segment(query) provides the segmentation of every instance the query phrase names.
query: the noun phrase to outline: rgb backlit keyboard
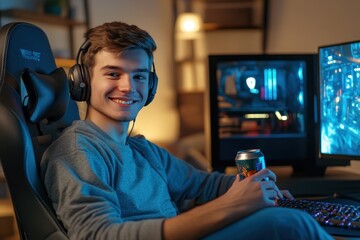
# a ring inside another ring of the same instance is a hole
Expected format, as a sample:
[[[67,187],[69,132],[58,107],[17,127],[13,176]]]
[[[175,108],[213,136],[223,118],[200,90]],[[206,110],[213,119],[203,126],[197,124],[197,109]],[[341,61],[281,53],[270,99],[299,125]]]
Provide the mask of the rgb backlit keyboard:
[[[342,228],[346,228],[358,230],[360,233],[360,206],[325,202],[309,200],[299,199],[293,200],[285,199],[281,199],[277,201],[279,207],[292,208],[299,209],[307,212],[318,222],[322,225],[327,226],[334,226]]]

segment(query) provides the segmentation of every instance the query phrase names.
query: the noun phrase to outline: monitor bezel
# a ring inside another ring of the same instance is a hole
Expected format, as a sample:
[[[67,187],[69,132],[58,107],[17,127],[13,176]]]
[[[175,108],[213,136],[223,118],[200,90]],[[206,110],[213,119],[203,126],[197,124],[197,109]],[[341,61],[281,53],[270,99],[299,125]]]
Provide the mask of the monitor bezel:
[[[306,81],[305,85],[306,89],[306,103],[305,101],[307,111],[306,116],[306,137],[307,141],[306,152],[307,150],[306,157],[294,161],[290,159],[282,160],[272,159],[271,162],[267,161],[267,166],[291,166],[295,168],[300,168],[315,167],[316,163],[315,131],[310,130],[315,128],[314,113],[316,103],[315,102],[315,85],[317,74],[316,75],[317,53],[295,53],[293,54],[217,54],[208,56],[208,67],[209,79],[208,86],[209,115],[210,123],[208,128],[210,132],[208,135],[210,139],[208,145],[210,145],[208,148],[209,156],[213,169],[222,171],[225,168],[234,164],[234,159],[220,159],[218,146],[220,142],[219,136],[217,132],[219,126],[218,117],[219,111],[216,98],[218,89],[216,71],[218,63],[229,61],[243,61],[256,60],[260,61],[281,60],[305,61],[307,65],[306,77]]]
[[[321,81],[321,76],[320,51],[327,48],[336,47],[353,44],[354,43],[360,43],[360,40],[355,40],[353,41],[349,41],[343,42],[324,45],[319,46],[317,51],[318,57],[318,63],[317,61],[318,68],[317,73],[318,71],[318,79],[316,87],[317,105],[316,110],[317,108],[317,116],[318,116],[316,124],[317,125],[316,142],[317,146],[316,146],[318,165],[334,166],[345,166],[350,165],[350,160],[360,160],[360,155],[358,156],[343,154],[330,154],[321,152],[321,131],[320,127],[321,113],[320,93]]]

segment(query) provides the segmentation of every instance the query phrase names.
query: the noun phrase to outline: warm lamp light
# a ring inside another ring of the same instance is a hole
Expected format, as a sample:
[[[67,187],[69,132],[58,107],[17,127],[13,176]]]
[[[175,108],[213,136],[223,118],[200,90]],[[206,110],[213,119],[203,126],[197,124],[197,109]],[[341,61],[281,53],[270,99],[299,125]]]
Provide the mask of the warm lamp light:
[[[202,20],[200,15],[195,13],[181,13],[178,17],[176,23],[177,37],[181,39],[193,39],[197,38],[200,31],[201,31],[202,25]]]

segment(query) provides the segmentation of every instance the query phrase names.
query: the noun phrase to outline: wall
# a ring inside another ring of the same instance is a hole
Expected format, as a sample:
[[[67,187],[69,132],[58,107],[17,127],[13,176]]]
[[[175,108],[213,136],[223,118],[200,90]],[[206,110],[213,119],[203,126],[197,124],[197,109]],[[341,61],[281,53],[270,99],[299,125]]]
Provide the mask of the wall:
[[[316,53],[319,46],[324,45],[351,41],[360,40],[360,33],[359,29],[360,23],[359,13],[360,5],[360,1],[356,0],[345,0],[341,1],[337,0],[270,0],[270,13],[268,43],[268,53],[278,53],[285,52],[302,53],[300,52]],[[350,167],[346,167],[349,171],[360,173],[360,161],[352,161]]]
[[[335,0],[270,0],[270,10],[269,31],[268,52],[317,52],[317,47],[323,45],[349,41],[360,40],[360,32],[358,28],[360,21],[359,15],[360,1],[356,0],[347,0],[343,1]]]

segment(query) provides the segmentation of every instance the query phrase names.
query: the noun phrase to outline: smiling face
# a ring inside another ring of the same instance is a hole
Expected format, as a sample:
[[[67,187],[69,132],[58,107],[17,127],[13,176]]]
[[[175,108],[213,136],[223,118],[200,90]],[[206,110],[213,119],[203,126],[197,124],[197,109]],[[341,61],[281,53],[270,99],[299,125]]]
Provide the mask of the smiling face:
[[[96,54],[91,76],[91,94],[86,119],[90,120],[105,130],[111,125],[115,126],[125,122],[127,127],[129,122],[135,119],[138,113],[145,103],[148,96],[149,83],[150,61],[146,52],[142,49],[133,49],[125,51],[120,54],[103,49]]]

